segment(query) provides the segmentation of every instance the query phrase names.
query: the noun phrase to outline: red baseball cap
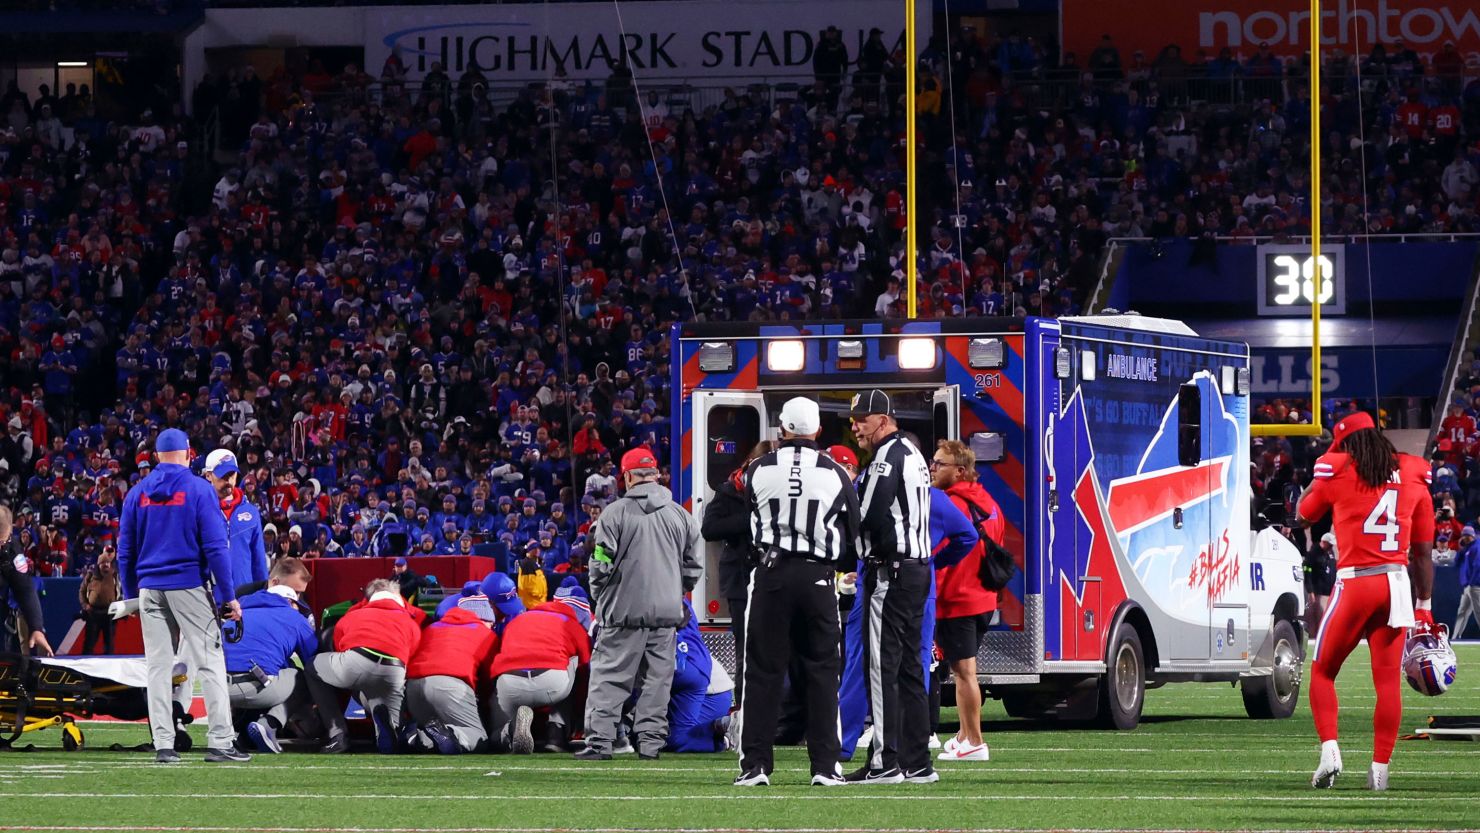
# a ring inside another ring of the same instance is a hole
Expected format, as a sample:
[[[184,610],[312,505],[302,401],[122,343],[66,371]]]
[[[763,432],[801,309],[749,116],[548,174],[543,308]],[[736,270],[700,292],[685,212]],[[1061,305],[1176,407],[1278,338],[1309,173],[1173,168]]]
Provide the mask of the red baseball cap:
[[[656,458],[648,448],[641,446],[625,453],[622,457],[620,463],[620,471],[624,474],[635,469],[655,469],[659,467]]]
[[[847,465],[857,469],[858,467],[858,459],[855,453],[848,447],[841,445],[835,445],[827,448],[827,454],[836,462],[842,465]]]
[[[1345,417],[1336,423],[1332,430],[1333,438],[1330,450],[1338,450],[1343,440],[1349,435],[1357,431],[1377,428],[1371,415],[1363,411],[1359,411]]]

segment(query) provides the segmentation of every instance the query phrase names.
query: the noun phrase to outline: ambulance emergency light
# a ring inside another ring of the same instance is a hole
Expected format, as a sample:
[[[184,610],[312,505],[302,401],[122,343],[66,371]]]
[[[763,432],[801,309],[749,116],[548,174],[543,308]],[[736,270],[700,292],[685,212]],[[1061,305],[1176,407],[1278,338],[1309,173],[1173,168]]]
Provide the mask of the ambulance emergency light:
[[[898,354],[899,367],[903,370],[930,370],[936,365],[936,345],[933,339],[927,338],[904,338],[899,341]]]
[[[798,372],[803,369],[805,362],[805,350],[803,342],[799,340],[780,340],[767,343],[767,368],[773,372]]]

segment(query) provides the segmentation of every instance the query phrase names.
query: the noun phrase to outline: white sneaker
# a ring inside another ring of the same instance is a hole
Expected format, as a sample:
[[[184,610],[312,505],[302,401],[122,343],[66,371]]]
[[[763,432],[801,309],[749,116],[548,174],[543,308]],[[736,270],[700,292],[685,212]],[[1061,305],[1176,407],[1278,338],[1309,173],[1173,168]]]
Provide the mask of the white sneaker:
[[[620,738],[614,745],[611,753],[615,755],[628,754],[633,754],[635,750],[629,738],[625,736]]]
[[[858,738],[854,748],[867,750],[871,746],[871,742],[874,735],[874,728],[870,725],[864,729]]]
[[[1336,741],[1328,741],[1322,743],[1320,762],[1312,778],[1312,786],[1317,789],[1330,789],[1342,770],[1342,762],[1339,748]]]
[[[959,744],[953,748],[949,747],[938,756],[937,761],[971,761],[984,762],[990,760],[989,746],[984,743],[977,746],[972,746],[965,744]]]
[[[821,786],[826,787],[845,786],[847,783],[841,775],[824,773],[814,773],[811,778],[811,786]]]
[[[953,735],[944,742],[943,751],[947,753],[952,752],[960,746],[959,736]]]
[[[942,745],[937,735],[932,733],[929,738],[928,747],[931,750],[941,749]]]
[[[1388,765],[1384,764],[1380,764],[1373,762],[1370,767],[1367,779],[1367,789],[1375,791],[1386,791],[1388,788]]]
[[[770,786],[768,775],[761,770],[757,769],[750,771],[741,773],[734,782],[735,786],[743,787],[764,786]]]

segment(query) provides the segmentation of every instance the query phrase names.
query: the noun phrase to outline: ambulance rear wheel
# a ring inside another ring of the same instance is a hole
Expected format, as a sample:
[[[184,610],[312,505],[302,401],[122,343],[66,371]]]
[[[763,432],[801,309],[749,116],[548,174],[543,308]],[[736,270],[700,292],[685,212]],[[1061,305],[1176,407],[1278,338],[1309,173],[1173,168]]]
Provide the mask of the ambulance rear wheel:
[[[1098,716],[1097,721],[1102,727],[1119,730],[1132,730],[1139,724],[1145,698],[1145,669],[1144,652],[1139,634],[1131,624],[1122,622],[1111,643],[1106,672],[1100,683]]]
[[[1302,680],[1303,646],[1294,625],[1288,620],[1281,620],[1276,623],[1273,633],[1273,666],[1269,676],[1245,677],[1240,684],[1246,712],[1252,719],[1285,719],[1293,714],[1298,703]]]

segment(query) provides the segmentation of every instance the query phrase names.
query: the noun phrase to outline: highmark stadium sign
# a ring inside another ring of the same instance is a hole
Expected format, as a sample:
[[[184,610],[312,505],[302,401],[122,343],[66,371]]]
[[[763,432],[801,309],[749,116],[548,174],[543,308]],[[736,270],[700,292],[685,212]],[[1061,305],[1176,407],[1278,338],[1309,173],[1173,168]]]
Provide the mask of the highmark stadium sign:
[[[413,79],[422,78],[438,62],[454,77],[475,67],[492,81],[546,79],[560,66],[571,79],[605,79],[624,55],[639,79],[744,76],[754,78],[811,77],[813,55],[823,30],[836,25],[851,58],[855,59],[871,28],[880,27],[886,47],[892,50],[902,40],[903,22],[900,6],[893,2],[806,3],[753,1],[749,2],[623,2],[620,22],[615,5],[603,3],[536,4],[433,7],[378,7],[362,9],[366,67],[374,72],[396,51]]]

